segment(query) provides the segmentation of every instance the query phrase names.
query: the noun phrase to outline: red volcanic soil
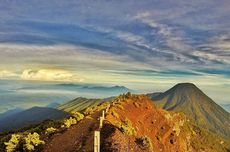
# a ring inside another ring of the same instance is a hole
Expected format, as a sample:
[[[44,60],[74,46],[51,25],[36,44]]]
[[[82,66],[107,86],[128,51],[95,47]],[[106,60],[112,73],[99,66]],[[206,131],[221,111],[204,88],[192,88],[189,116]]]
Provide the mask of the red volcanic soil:
[[[179,151],[188,151],[187,144],[187,140],[181,136],[177,136],[176,131],[174,128],[175,123],[179,122],[183,123],[185,119],[182,115],[174,114],[175,116],[171,116],[171,120],[165,116],[167,112],[157,109],[151,101],[150,99],[143,95],[131,95],[128,97],[122,96],[114,101],[109,113],[106,117],[106,124],[114,124],[116,127],[116,122],[123,122],[128,119],[132,124],[133,127],[136,131],[136,135],[132,136],[127,135],[121,132],[119,129],[115,128],[113,133],[106,139],[107,145],[113,144],[114,150],[121,151],[126,151],[129,149],[132,151],[165,151],[170,152],[170,151],[174,152]],[[144,137],[149,137],[152,143],[152,147],[147,148],[143,148],[142,146],[138,144],[137,139]],[[116,113],[119,117],[114,116],[113,113]],[[107,149],[111,149],[110,145]]]

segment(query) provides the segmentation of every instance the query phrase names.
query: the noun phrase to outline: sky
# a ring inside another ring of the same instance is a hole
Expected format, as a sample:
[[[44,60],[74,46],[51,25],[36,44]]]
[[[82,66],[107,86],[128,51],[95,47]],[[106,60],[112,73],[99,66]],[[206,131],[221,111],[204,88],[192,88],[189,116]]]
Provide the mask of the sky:
[[[193,0],[189,1],[179,0],[144,0],[140,1],[132,0],[70,0],[66,1],[62,0],[0,0],[0,79],[32,80],[41,81],[55,81],[81,83],[92,83],[122,85],[145,92],[163,91],[180,82],[191,82],[195,84],[216,101],[220,103],[230,103],[230,8],[230,0]]]

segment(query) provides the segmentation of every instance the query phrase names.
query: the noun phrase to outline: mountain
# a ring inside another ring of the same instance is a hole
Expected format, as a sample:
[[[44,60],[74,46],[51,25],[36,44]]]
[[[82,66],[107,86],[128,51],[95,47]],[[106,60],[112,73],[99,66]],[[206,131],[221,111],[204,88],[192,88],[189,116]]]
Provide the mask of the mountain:
[[[55,120],[64,118],[68,116],[69,116],[69,114],[60,110],[44,107],[32,107],[32,108],[13,114],[10,115],[0,120],[0,132],[7,131],[20,128],[33,124],[39,123],[45,120],[49,119],[53,119]]]
[[[115,94],[119,93],[119,94],[128,92],[132,91],[132,90],[124,86],[104,86],[88,84],[80,84],[66,83],[62,83],[64,84],[59,84],[55,85],[56,87],[61,88],[65,88],[67,90],[77,90],[83,92],[90,92],[94,91],[99,92],[104,92],[115,93]]]
[[[228,152],[230,147],[230,140],[227,140],[207,130],[197,126],[182,113],[172,112],[157,108],[154,104],[151,99],[144,95],[136,95],[129,93],[116,97],[110,98],[101,102],[103,100],[98,100],[98,103],[86,108],[82,108],[81,113],[85,115],[77,123],[73,123],[70,127],[63,127],[63,120],[55,122],[44,121],[33,128],[28,128],[28,130],[17,130],[10,133],[19,134],[25,134],[31,132],[38,132],[40,139],[44,141],[44,145],[36,147],[35,151],[51,152],[92,151],[94,146],[94,131],[100,131],[100,146],[102,152],[117,151],[117,152],[130,151],[144,152],[161,151],[165,152],[184,151],[195,152],[199,151],[216,152]],[[64,104],[71,106],[72,103],[72,109],[65,108],[71,112],[75,111],[74,104],[78,104],[77,109],[87,101],[93,102],[93,99],[78,98],[74,101]],[[10,138],[10,134],[0,134],[0,152],[5,150],[4,142],[7,142]],[[108,109],[105,115],[102,128],[99,130],[99,118],[102,114],[102,110]],[[46,134],[46,129],[53,127],[57,130],[51,134]],[[20,141],[17,150],[24,146]],[[83,101],[79,105],[77,101]],[[72,116],[76,118],[76,114]]]
[[[140,95],[126,94],[127,95],[122,95],[114,99],[110,102],[105,102],[83,111],[85,115],[84,119],[64,132],[53,136],[43,147],[43,152],[52,152],[54,151],[59,152],[66,151],[64,152],[77,151],[93,151],[94,130],[98,130],[99,123],[98,119],[101,115],[103,109],[110,105],[109,111],[105,116],[105,120],[100,131],[101,144],[101,151],[105,152],[114,151],[120,152],[127,151],[149,152],[154,151],[188,151],[195,152],[199,151],[220,152],[227,152],[227,148],[229,141],[222,140],[221,138],[206,130],[200,128],[194,125],[181,113],[169,112],[157,108],[149,98],[144,95]]]
[[[16,109],[12,109],[0,114],[0,121],[10,116],[18,113],[23,111],[23,109],[21,108],[14,108]]]
[[[82,111],[86,109],[86,108],[90,108],[102,103],[106,102],[107,101],[111,101],[114,97],[107,98],[103,99],[91,99],[80,97],[78,98],[77,98],[71,101],[69,101],[65,103],[58,106],[57,109],[70,113],[78,111]]]
[[[220,134],[229,138],[230,138],[230,114],[217,104],[210,98],[206,95],[198,88],[193,84],[189,83],[181,83],[176,85],[172,88],[163,93],[157,94],[159,95],[148,94],[148,95],[154,102],[158,107],[171,111],[182,112],[184,113],[199,126],[202,127],[206,128],[216,133],[220,133]]]

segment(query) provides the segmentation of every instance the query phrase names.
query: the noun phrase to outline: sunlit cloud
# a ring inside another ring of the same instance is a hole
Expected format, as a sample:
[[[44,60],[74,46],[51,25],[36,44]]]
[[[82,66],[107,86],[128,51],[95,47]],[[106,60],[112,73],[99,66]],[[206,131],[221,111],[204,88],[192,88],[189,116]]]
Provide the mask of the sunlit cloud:
[[[11,71],[5,70],[0,70],[0,78],[8,78],[6,79],[14,78],[18,76],[17,74]]]
[[[183,82],[193,82],[206,89],[212,86],[226,93],[225,99],[229,98],[227,91],[223,91],[226,85],[229,86],[230,60],[229,50],[230,46],[229,40],[230,36],[229,32],[230,28],[229,9],[230,5],[229,1],[224,0],[216,1],[205,1],[195,0],[191,2],[180,0],[172,1],[168,0],[164,1],[123,1],[121,6],[120,1],[111,1],[91,2],[68,0],[70,1],[60,1],[52,0],[39,2],[32,0],[27,2],[21,1],[5,1],[1,3],[2,9],[0,9],[0,71],[0,79],[6,79],[79,82],[108,83],[126,85],[144,90],[154,88],[152,87],[167,88],[176,83]]]
[[[61,70],[49,70],[45,69],[37,70],[25,69],[27,70],[24,70],[21,76],[21,79],[26,80],[32,80],[49,81],[77,81],[81,82],[85,80],[83,78],[79,78],[75,75],[67,71]]]

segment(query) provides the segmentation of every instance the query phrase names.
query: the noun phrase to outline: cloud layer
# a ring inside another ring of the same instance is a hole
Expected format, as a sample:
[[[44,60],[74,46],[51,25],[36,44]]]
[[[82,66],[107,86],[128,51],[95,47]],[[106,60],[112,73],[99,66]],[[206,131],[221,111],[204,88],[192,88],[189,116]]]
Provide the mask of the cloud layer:
[[[230,1],[226,0],[214,1],[216,0],[194,0],[190,2],[179,0],[174,1],[170,0],[161,1],[157,0],[133,1],[135,0],[119,1],[109,1],[105,0],[97,1],[77,1],[73,0],[65,1],[58,0],[40,1],[33,0],[27,1],[20,1],[13,0],[9,1],[3,0],[0,5],[0,78],[9,79],[37,80],[50,81],[69,81],[80,82],[78,81],[123,84],[139,87],[145,89],[141,84],[151,87],[152,84],[161,85],[170,84],[185,81],[195,82],[204,86],[214,85],[220,88],[229,87],[230,70],[230,20],[229,13]]]

